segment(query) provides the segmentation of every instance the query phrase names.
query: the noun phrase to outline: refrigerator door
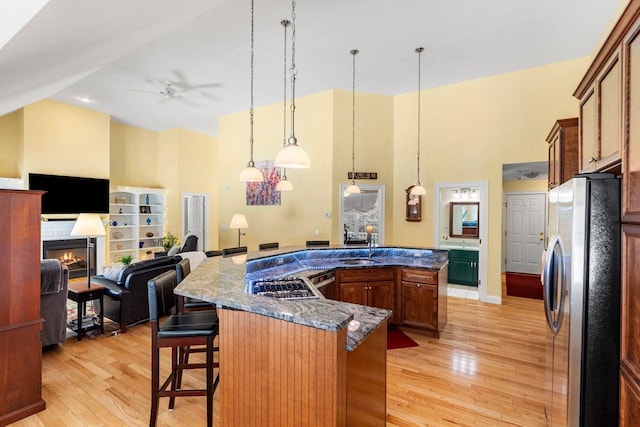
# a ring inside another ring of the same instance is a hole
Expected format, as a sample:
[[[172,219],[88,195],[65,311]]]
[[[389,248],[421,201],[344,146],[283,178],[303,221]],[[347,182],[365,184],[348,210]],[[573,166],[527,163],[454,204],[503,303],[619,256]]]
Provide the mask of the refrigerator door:
[[[569,356],[569,336],[571,315],[570,308],[571,294],[573,233],[574,199],[574,184],[570,181],[550,191],[549,198],[549,224],[548,233],[551,237],[547,252],[543,274],[543,295],[546,316],[548,321],[546,375],[547,395],[546,399],[545,412],[549,426],[556,427],[563,427],[567,426],[568,403],[567,399]]]

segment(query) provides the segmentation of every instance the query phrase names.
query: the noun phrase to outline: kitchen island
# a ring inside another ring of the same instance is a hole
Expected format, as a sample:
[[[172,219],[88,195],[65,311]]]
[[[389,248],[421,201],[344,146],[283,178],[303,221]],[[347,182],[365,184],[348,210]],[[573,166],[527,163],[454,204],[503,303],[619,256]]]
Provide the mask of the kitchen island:
[[[208,301],[216,305],[220,319],[221,419],[223,425],[323,425],[332,426],[359,425],[384,426],[386,411],[386,324],[391,312],[387,310],[321,298],[283,300],[247,293],[254,281],[266,277],[307,276],[311,273],[343,268],[362,268],[371,269],[399,265],[441,271],[446,266],[447,252],[413,248],[376,248],[371,259],[367,248],[325,248],[309,249],[292,247],[265,252],[250,253],[228,258],[210,258],[199,265],[176,289],[177,294]]]

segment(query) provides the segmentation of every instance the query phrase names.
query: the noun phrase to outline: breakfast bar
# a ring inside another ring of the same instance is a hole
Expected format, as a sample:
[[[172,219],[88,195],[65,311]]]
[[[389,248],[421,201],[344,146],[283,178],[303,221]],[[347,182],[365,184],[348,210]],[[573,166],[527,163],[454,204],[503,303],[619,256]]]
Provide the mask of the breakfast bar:
[[[374,272],[378,269],[400,266],[446,272],[447,251],[414,248],[378,247],[372,252],[367,248],[311,248],[289,247],[266,252],[255,252],[228,257],[210,258],[199,264],[175,290],[177,294],[210,302],[217,307],[220,325],[220,418],[223,425],[325,425],[334,426],[357,425],[384,426],[386,411],[386,344],[387,322],[392,314],[390,310],[326,299],[309,278],[315,276],[331,279],[332,275],[321,273],[356,268]],[[253,294],[255,284],[267,280],[291,279],[304,282],[312,291],[313,296],[285,299]]]

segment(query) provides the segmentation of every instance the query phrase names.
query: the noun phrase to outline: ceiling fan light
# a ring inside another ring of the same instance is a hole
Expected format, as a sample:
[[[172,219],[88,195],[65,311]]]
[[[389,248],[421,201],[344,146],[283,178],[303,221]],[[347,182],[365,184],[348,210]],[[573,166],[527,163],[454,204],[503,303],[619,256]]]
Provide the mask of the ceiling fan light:
[[[355,181],[352,181],[351,185],[348,186],[345,191],[346,194],[359,194],[361,191],[359,187],[355,184]]]
[[[426,195],[427,193],[426,189],[421,185],[419,183],[412,187],[410,194],[415,196],[422,195]]]
[[[264,182],[264,177],[262,172],[250,163],[241,173],[239,179],[242,182]]]
[[[277,155],[274,162],[276,166],[294,169],[310,168],[310,159],[307,153],[295,143],[290,142],[288,145],[280,150]]]
[[[293,185],[288,179],[284,178],[280,180],[276,186],[276,190],[279,191],[289,191],[294,189]]]

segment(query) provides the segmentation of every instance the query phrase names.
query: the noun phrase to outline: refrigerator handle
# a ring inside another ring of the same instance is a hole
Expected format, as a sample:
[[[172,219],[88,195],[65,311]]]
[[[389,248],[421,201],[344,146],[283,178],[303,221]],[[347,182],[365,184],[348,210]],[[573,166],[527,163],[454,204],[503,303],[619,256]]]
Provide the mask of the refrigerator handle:
[[[552,239],[547,250],[547,256],[545,262],[543,273],[543,297],[545,310],[545,314],[549,327],[555,336],[558,332],[563,318],[564,311],[563,308],[564,304],[566,284],[566,280],[564,262],[564,252],[562,242],[559,235],[555,235]],[[560,301],[557,300],[558,290],[560,288]],[[557,316],[553,316],[557,308],[558,310]]]

